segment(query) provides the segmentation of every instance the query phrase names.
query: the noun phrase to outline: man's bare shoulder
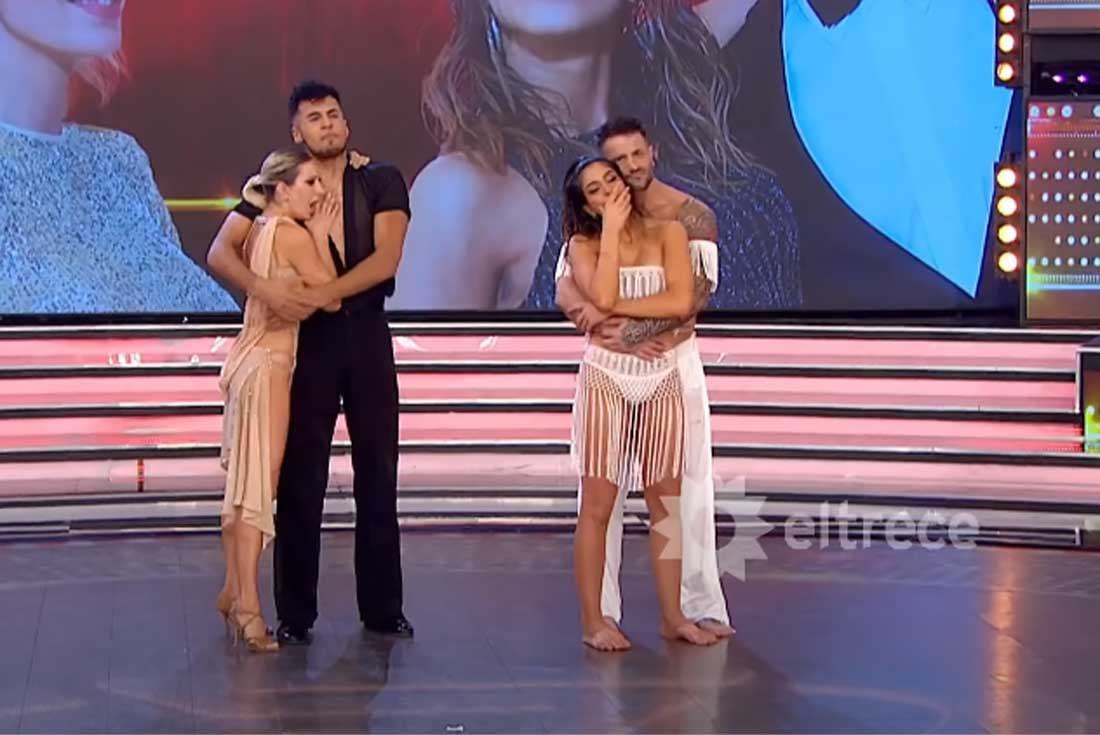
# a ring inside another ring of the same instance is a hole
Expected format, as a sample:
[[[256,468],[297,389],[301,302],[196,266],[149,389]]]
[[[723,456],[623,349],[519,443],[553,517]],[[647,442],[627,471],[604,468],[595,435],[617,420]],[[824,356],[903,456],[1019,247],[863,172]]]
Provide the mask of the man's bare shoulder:
[[[714,242],[718,242],[718,227],[717,218],[713,210],[704,203],[693,197],[689,196],[681,206],[676,219],[684,226],[689,239],[709,240]]]

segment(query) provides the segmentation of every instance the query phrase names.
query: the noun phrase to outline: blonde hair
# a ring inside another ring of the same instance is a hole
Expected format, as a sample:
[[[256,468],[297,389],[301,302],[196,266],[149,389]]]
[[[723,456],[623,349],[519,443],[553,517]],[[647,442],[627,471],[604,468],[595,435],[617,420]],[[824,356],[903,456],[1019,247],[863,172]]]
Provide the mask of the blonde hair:
[[[75,69],[75,73],[98,93],[102,105],[111,99],[121,80],[127,77],[127,69],[125,57],[121,50],[110,56],[90,59],[80,62]]]
[[[270,203],[278,183],[293,184],[297,177],[301,166],[313,158],[305,146],[295,145],[279,149],[269,154],[264,160],[258,173],[249,178],[242,190],[242,198],[254,206],[263,209]]]

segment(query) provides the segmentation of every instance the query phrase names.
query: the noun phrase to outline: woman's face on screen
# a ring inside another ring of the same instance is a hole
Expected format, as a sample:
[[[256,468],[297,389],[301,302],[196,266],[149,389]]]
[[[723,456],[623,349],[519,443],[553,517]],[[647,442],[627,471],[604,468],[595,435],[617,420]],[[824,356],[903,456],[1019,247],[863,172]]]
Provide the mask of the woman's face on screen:
[[[70,67],[80,60],[109,56],[117,52],[121,45],[121,19],[126,0],[0,0],[0,43],[13,40],[39,50],[60,63]]]
[[[503,29],[515,33],[540,37],[564,36],[596,30],[616,19],[624,8],[627,0],[487,0]]]

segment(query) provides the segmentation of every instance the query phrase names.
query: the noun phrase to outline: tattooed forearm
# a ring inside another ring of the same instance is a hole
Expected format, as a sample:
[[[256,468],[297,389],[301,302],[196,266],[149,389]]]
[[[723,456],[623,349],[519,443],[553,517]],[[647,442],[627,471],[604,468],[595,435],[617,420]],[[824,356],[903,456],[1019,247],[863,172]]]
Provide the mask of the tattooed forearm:
[[[700,275],[696,275],[694,284],[695,286],[694,292],[695,300],[695,314],[705,309],[708,304],[715,285],[710,280]]]
[[[677,319],[630,319],[622,328],[621,339],[624,345],[631,347],[635,346],[649,339],[681,325],[684,321]]]
[[[718,237],[717,219],[714,212],[705,204],[694,198],[688,198],[681,207],[676,219],[684,226],[689,238],[717,242]],[[690,319],[630,319],[622,328],[621,339],[624,345],[633,347],[651,338],[681,326],[694,319],[694,313]],[[701,311],[708,303],[713,286],[703,275],[697,275],[694,280],[695,312]]]
[[[621,338],[624,345],[632,347],[641,343],[650,338],[681,326],[691,320],[690,319],[631,319],[623,326]],[[711,288],[710,282],[702,276],[696,276],[694,280],[694,287],[695,301],[698,311],[704,307],[709,299]]]

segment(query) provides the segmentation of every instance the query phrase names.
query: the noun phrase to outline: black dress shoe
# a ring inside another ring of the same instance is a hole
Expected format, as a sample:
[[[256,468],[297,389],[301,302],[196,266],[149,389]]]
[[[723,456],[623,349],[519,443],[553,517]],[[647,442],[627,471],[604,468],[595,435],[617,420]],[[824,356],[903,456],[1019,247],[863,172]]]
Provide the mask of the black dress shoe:
[[[281,645],[309,645],[312,641],[312,635],[309,629],[292,627],[285,624],[280,624],[276,634],[276,638]]]
[[[391,618],[379,620],[363,620],[363,625],[366,630],[376,633],[407,638],[412,638],[414,634],[413,628],[404,615],[399,615]]]

